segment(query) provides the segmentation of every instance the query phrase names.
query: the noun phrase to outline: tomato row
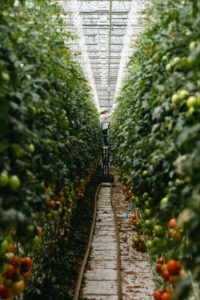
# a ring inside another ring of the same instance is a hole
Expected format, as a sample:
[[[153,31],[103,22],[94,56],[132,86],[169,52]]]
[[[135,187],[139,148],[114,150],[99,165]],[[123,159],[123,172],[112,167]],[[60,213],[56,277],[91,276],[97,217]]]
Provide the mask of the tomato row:
[[[199,207],[200,185],[200,145],[199,141],[200,125],[199,121],[200,117],[200,42],[198,32],[198,24],[200,7],[198,2],[192,0],[176,1],[153,1],[145,13],[146,24],[135,45],[136,50],[130,60],[128,73],[124,86],[118,99],[118,104],[112,116],[110,137],[114,160],[119,169],[128,196],[140,212],[138,219],[133,222],[134,229],[138,231],[140,243],[144,242],[151,255],[156,268],[158,258],[164,254],[167,260],[179,261],[183,272],[174,285],[167,280],[168,275],[165,270],[165,277],[157,280],[162,283],[159,287],[166,295],[165,287],[171,287],[171,294],[170,299],[186,299],[195,292],[193,282],[200,280],[199,258],[200,248],[198,234],[200,227],[200,212]],[[169,299],[160,292],[160,297],[154,299]],[[137,244],[138,240],[134,239],[133,243]]]
[[[55,222],[59,226],[57,235],[55,239],[68,237],[67,227],[70,223],[70,218],[90,179],[91,174],[95,171],[100,145],[100,131],[97,112],[93,102],[91,92],[83,73],[79,66],[75,63],[69,48],[65,42],[72,38],[69,33],[57,34],[58,27],[62,28],[64,22],[61,18],[62,11],[57,5],[49,5],[49,1],[32,1],[32,5],[27,1],[7,1],[2,7],[0,14],[0,97],[1,106],[0,113],[0,251],[1,258],[0,263],[0,296],[4,299],[12,299],[15,294],[17,282],[26,283],[18,269],[14,268],[12,276],[7,278],[7,268],[11,269],[9,258],[16,255],[20,257],[34,256],[36,249],[43,239],[49,239],[47,230],[43,231],[42,226]]]

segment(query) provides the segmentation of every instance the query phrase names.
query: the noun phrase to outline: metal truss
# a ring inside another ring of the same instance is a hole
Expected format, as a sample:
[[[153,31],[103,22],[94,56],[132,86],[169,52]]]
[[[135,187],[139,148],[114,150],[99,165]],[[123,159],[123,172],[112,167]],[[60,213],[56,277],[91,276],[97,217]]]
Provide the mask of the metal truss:
[[[99,1],[93,0],[58,0],[57,2],[63,7],[66,13],[62,16],[65,21],[66,30],[73,33],[78,38],[70,42],[70,46],[73,52],[77,54],[79,51],[80,55],[75,56],[82,66],[85,72],[88,81],[91,87],[96,105],[99,109],[111,111],[113,107],[115,98],[118,96],[126,71],[126,66],[130,56],[134,50],[134,41],[142,27],[142,17],[141,12],[148,0],[103,0]]]

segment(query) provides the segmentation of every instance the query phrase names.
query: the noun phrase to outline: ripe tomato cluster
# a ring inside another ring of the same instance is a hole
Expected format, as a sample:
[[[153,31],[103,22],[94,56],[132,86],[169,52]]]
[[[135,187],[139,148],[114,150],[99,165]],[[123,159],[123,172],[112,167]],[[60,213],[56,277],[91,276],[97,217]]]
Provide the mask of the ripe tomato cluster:
[[[134,213],[137,209],[135,207],[133,213],[129,217],[129,221],[132,225],[133,230],[134,234],[132,238],[132,247],[138,251],[143,252],[153,249],[159,243],[160,239],[164,235],[168,234],[170,239],[180,240],[183,230],[180,226],[178,226],[176,218],[169,219],[168,224],[168,229],[159,224],[153,224],[150,218],[151,218],[152,212],[150,206],[149,207],[148,195],[144,194],[142,199],[137,202],[143,203],[145,208],[141,214],[138,209],[138,213]],[[161,256],[156,263],[156,272],[163,277],[165,287],[162,291],[158,290],[154,291],[153,295],[155,300],[169,300],[174,293],[174,289],[177,283],[185,274],[179,260],[175,260],[171,259],[167,261],[166,256]],[[134,207],[137,200],[137,197],[132,197],[132,203]],[[127,197],[126,193],[129,189],[124,187],[125,197]],[[149,240],[148,237],[153,237]],[[129,200],[131,199],[129,196]],[[164,199],[162,202],[164,203]]]
[[[168,223],[169,232],[169,236],[173,239],[178,240],[180,240],[184,231],[182,227],[178,226],[177,225],[177,220],[175,218],[171,218]]]
[[[4,267],[5,271],[1,274],[0,275],[0,296],[2,299],[6,299],[13,300],[15,295],[20,295],[24,290],[28,281],[32,278],[32,274],[33,262],[31,258],[27,256],[23,257],[20,257],[16,255],[12,254],[8,260]]]
[[[129,221],[132,225],[132,228],[134,232],[134,234],[132,238],[132,247],[139,252],[143,252],[142,253],[146,252],[145,239],[145,237],[142,231],[142,223],[140,219],[137,215],[136,213],[132,213],[129,217]]]
[[[178,279],[180,279],[180,272],[182,268],[179,260],[170,260],[167,262],[166,263],[166,258],[163,256],[159,258],[156,265],[156,270],[164,279],[170,283],[175,284]]]
[[[170,300],[171,298],[171,292],[169,288],[165,288],[163,291],[157,290],[155,290],[153,294],[154,300]]]
[[[155,300],[171,299],[171,295],[173,294],[173,290],[180,279],[184,277],[186,274],[183,269],[179,260],[175,260],[171,259],[167,261],[165,256],[161,256],[157,261],[155,271],[160,275],[161,275],[165,282],[165,290],[162,292],[158,290],[154,291],[153,295]],[[171,288],[168,288],[170,284]]]

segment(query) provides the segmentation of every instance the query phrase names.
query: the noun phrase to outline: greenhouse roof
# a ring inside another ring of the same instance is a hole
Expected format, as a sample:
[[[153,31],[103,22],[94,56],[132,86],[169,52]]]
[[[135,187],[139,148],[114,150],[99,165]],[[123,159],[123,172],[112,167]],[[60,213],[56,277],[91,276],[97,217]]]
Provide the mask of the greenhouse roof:
[[[80,51],[80,55],[76,56],[83,68],[92,90],[97,107],[101,110],[109,110],[113,108],[114,100],[118,95],[126,70],[126,66],[130,56],[134,50],[132,46],[134,41],[142,27],[142,20],[141,13],[147,0],[124,0],[126,1],[116,0],[99,1],[93,0],[64,0],[58,1],[67,13],[63,16],[67,30],[79,37],[69,43],[73,52]]]

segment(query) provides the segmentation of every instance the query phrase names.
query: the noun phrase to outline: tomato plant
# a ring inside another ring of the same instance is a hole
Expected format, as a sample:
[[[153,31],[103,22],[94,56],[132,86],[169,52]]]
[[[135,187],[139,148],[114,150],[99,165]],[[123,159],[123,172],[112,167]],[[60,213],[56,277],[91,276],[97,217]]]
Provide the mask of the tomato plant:
[[[28,261],[27,254],[33,258],[43,238],[49,239],[49,248],[59,236],[67,240],[67,236],[60,234],[69,223],[74,211],[79,204],[80,199],[84,196],[85,190],[98,163],[98,158],[101,139],[98,116],[88,84],[80,67],[74,60],[66,42],[74,37],[62,30],[63,21],[60,16],[62,10],[55,4],[50,5],[48,1],[32,1],[32,5],[27,1],[7,1],[1,5],[0,20],[0,100],[1,104],[0,115],[0,252],[0,272],[3,277],[2,293],[18,294],[24,290],[26,281],[31,277],[30,261]],[[15,270],[19,276],[13,277],[12,287],[7,291],[4,287],[3,283],[11,276],[10,257],[19,257],[19,272]],[[56,236],[49,238],[50,233],[55,225],[57,225]],[[44,227],[45,236],[40,226]],[[5,271],[7,264],[9,264],[9,269]]]
[[[177,299],[186,299],[192,290],[191,272],[193,280],[198,282],[200,278],[199,265],[200,245],[198,235],[200,228],[200,212],[199,208],[200,182],[200,144],[199,140],[200,126],[199,122],[200,114],[200,92],[199,85],[200,43],[198,31],[200,12],[200,4],[192,0],[180,0],[172,1],[153,1],[150,8],[145,12],[148,16],[144,32],[140,34],[135,46],[137,50],[130,59],[128,74],[118,100],[118,104],[113,114],[111,122],[111,144],[115,163],[118,167],[123,182],[136,196],[132,202],[140,209],[143,220],[142,227],[144,232],[148,228],[148,240],[154,241],[154,246],[149,248],[154,257],[165,254],[168,260],[180,260],[182,268],[186,271],[187,275],[182,277],[174,287]],[[150,209],[151,223],[146,217],[146,208]],[[153,223],[153,229],[149,230]],[[148,241],[147,246],[152,245]]]

